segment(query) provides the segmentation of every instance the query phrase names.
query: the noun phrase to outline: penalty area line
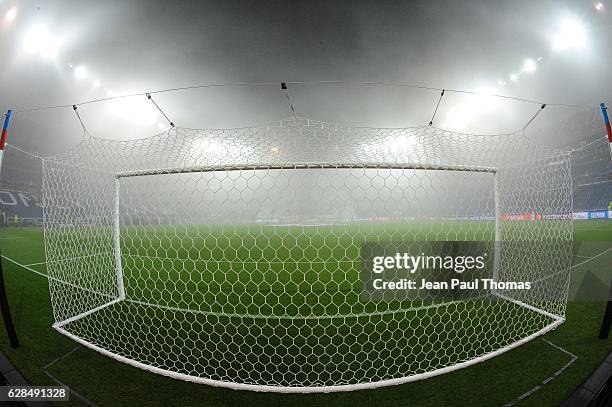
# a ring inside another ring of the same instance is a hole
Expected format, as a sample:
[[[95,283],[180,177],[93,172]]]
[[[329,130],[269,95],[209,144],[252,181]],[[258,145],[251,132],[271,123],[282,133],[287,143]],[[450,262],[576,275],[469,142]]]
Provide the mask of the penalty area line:
[[[577,264],[571,266],[570,269],[572,269],[582,265],[594,259],[599,257],[604,254],[612,250],[612,247],[609,248],[591,257],[589,257],[585,260]]]
[[[73,395],[89,406],[97,406],[97,405],[79,393],[75,391],[72,387],[61,381],[47,370],[49,368],[53,365],[63,360],[72,354],[81,349],[81,346],[77,346],[63,355],[58,357],[46,365],[42,369],[43,373],[47,376],[53,381],[60,386],[67,387],[72,395]]]
[[[542,338],[543,341],[554,348],[570,356],[570,360],[564,365],[550,376],[526,392],[509,402],[503,406],[506,407],[514,406],[518,403],[530,397],[539,390],[545,385],[549,383],[558,377],[578,359],[576,355],[551,342],[546,339]]]
[[[3,255],[1,257],[6,260],[20,267],[46,278],[50,277],[46,274],[36,270],[30,267],[28,267],[36,264],[25,265]]]
[[[42,262],[33,263],[25,265],[23,265],[29,267],[39,265],[43,265],[47,263],[44,261]]]
[[[552,277],[562,273],[569,272],[574,269],[599,257],[605,254],[611,250],[612,250],[612,247],[609,248],[593,256],[589,257],[585,260],[579,263],[572,265],[567,269],[562,270],[541,278],[536,280],[532,281],[532,284],[538,283],[548,279]]]

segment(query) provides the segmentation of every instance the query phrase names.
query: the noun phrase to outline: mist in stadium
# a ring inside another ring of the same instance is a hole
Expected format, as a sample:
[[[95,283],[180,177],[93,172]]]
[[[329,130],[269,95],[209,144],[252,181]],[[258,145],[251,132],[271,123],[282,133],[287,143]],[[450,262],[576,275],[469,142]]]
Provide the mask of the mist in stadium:
[[[237,406],[241,405],[612,406],[612,130],[610,126],[612,9],[611,1],[291,1],[58,1],[0,0],[0,125],[0,300],[4,329],[0,329],[0,402],[9,405],[178,405]],[[382,259],[439,259],[431,265],[384,263]],[[443,264],[462,264],[461,273]]]

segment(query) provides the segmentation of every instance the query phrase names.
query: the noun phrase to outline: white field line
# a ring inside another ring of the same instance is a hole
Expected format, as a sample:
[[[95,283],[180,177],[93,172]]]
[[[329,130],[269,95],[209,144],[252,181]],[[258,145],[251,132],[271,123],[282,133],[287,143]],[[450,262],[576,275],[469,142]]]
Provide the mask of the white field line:
[[[533,306],[519,300],[514,299],[498,292],[494,292],[493,295],[510,302],[523,307],[532,311],[541,314],[554,320],[564,322],[565,318],[546,311]]]
[[[76,346],[76,347],[69,351],[63,355],[58,357],[50,362],[41,369],[45,370],[47,369],[56,363],[64,359],[73,353],[77,351],[82,347],[80,346]]]
[[[74,260],[89,258],[99,256],[107,255],[111,255],[114,253],[108,252],[102,252],[104,253],[93,254],[85,256],[80,256],[68,258],[60,259],[61,260],[46,261],[28,264],[24,266],[31,266],[47,264],[51,264],[65,262],[69,261]]]
[[[23,266],[25,267],[29,267],[39,265],[43,265],[47,263],[48,262],[42,261],[44,262],[31,263]]]
[[[506,407],[514,406],[518,403],[526,399],[542,388],[542,387],[555,379],[559,376],[576,361],[578,357],[572,353],[549,341],[543,338],[542,340],[549,345],[562,352],[569,356],[570,356],[570,360],[564,365],[550,376],[542,381],[542,382],[513,400],[503,406]]]
[[[121,298],[117,298],[107,303],[94,308],[74,316],[62,321],[56,322],[52,327],[61,327],[75,321],[92,314],[96,312],[123,301]]]
[[[48,377],[56,383],[62,386],[68,387],[70,392],[76,397],[83,401],[86,404],[92,406],[96,406],[96,404],[92,402],[80,394],[75,391],[72,387],[62,382],[52,375],[48,370],[51,366],[65,359],[77,351],[81,349],[80,344],[74,348],[63,355],[58,357],[43,367],[42,370]]]
[[[324,223],[320,224],[261,224],[262,227],[282,228],[293,227],[326,227],[341,226],[345,226],[349,224],[347,223]]]
[[[546,280],[555,276],[559,274],[564,273],[582,265],[594,259],[599,257],[604,254],[612,250],[612,247],[609,248],[591,257],[589,257],[585,260],[577,264],[571,266],[566,270],[562,270],[552,274],[533,281],[532,280],[532,284],[535,284]]]
[[[64,359],[81,348],[82,347],[78,346],[77,347],[56,359],[42,368],[43,373],[49,377],[53,381],[60,386],[67,387],[70,393],[82,401],[89,406],[98,406],[86,398],[72,388],[72,386],[69,386],[58,379],[48,371],[47,372],[47,368],[59,361]]]
[[[279,261],[269,260],[271,261],[241,260],[222,260],[204,259],[200,258],[194,259],[175,257],[167,257],[122,253],[122,257],[130,257],[152,259],[178,261],[198,262],[213,263],[220,263],[224,264],[226,263],[249,264],[328,264],[349,263],[353,264],[360,263],[361,259],[355,260],[324,260],[302,261]]]
[[[47,274],[40,272],[26,265],[20,263],[3,255],[1,257],[6,260],[24,269],[46,278],[51,281],[61,284],[70,286],[79,290],[90,292],[94,294],[110,298],[114,298],[114,296],[104,293],[98,292],[94,290],[79,286],[75,284],[68,282],[52,277]]]
[[[122,301],[134,304],[166,310],[178,312],[235,318],[263,319],[282,320],[318,320],[341,319],[390,315],[433,309],[465,302],[465,300],[456,300],[418,307],[414,307],[402,309],[355,314],[339,314],[317,315],[276,315],[236,313],[230,313],[188,309],[153,303],[127,298]],[[481,296],[471,298],[468,300],[478,300],[489,296],[489,293]]]
[[[581,262],[570,267],[570,269],[576,268],[577,267],[594,259],[612,250],[612,246],[604,251],[598,254],[588,258],[585,260]]]
[[[6,260],[18,266],[34,273],[38,275],[42,276],[46,278],[51,278],[45,273],[43,273],[34,269],[33,269],[27,265],[22,264],[14,260],[3,255],[1,257]]]
[[[48,377],[59,386],[67,387],[72,395],[79,399],[84,403],[89,406],[96,407],[97,405],[86,398],[72,388],[72,386],[69,386],[58,379],[53,375],[44,369],[43,371],[47,377]]]

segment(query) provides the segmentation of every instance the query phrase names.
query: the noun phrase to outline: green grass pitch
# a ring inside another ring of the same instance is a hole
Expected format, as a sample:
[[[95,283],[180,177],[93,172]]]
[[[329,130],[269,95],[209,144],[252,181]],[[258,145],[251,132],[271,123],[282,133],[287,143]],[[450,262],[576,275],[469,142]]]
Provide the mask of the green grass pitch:
[[[145,241],[146,234],[122,235],[125,250],[133,250],[124,259],[125,278],[139,283],[128,285],[127,296],[173,307],[198,307],[202,304],[212,304],[205,310],[225,314],[285,313],[299,315],[343,313],[347,304],[354,308],[358,303],[356,283],[358,270],[340,266],[321,265],[326,277],[291,272],[293,267],[299,270],[299,262],[292,266],[282,265],[288,259],[336,258],[351,264],[359,248],[359,239],[368,237],[334,233],[335,239],[319,231],[296,237],[288,227],[271,233],[279,242],[274,254],[263,252],[269,241],[258,242],[256,236],[245,245],[244,233],[236,229],[234,237],[240,240],[230,258],[245,259],[243,273],[249,273],[248,280],[241,280],[240,272],[216,282],[219,289],[209,289],[210,297],[194,298],[194,293],[207,292],[179,274],[142,276],[142,269],[160,273],[171,268],[178,271],[196,268],[202,245],[191,231],[167,240]],[[92,401],[105,405],[133,405],[137,403],[199,405],[399,405],[479,405],[484,398],[493,405],[504,404],[530,389],[567,363],[568,356],[537,339],[508,353],[472,367],[423,381],[377,390],[315,395],[280,395],[228,390],[183,382],[145,372],[82,348],[51,366],[49,372]],[[23,346],[17,350],[11,350],[5,335],[0,337],[2,350],[33,384],[53,384],[41,368],[75,347],[76,343],[54,331],[47,279],[4,258],[5,278],[18,332]],[[566,323],[544,337],[577,355],[578,359],[563,375],[545,386],[526,401],[525,405],[553,405],[564,399],[596,367],[612,348],[612,342],[597,340],[598,327],[603,310],[603,302],[569,302]],[[97,315],[115,329],[104,345],[122,352],[143,353],[141,349],[151,349],[149,363],[156,364],[155,357],[166,348],[168,357],[173,356],[171,347],[164,347],[159,338],[168,338],[184,323],[205,327],[218,345],[199,355],[174,355],[179,370],[192,371],[200,358],[223,360],[223,355],[240,347],[240,330],[245,326],[220,316],[214,320],[193,315],[185,321],[166,324],[167,333],[154,329],[136,338],[129,338],[129,318],[118,324],[117,315],[132,315],[138,304],[123,304]],[[368,352],[381,354],[384,341],[402,341],[400,337],[373,338],[377,331],[376,324],[403,324],[404,320],[382,316],[358,324],[363,330],[342,333],[346,343],[323,342],[320,349],[311,355],[305,354],[286,371],[277,370],[279,382],[284,376],[299,375],[304,365],[315,365],[327,347],[354,346],[354,360],[345,360],[345,367],[366,377],[379,370],[362,362],[364,341],[372,345]],[[8,228],[0,230],[0,246],[4,256],[41,273],[46,273],[42,230],[34,228]],[[436,314],[424,311],[421,317],[438,341],[423,347],[428,359],[443,364],[455,362],[442,352],[461,343],[461,338],[474,337],[473,327],[455,328],[450,336],[445,328],[449,321],[435,321]],[[583,243],[584,252],[574,260],[576,264],[602,252],[610,245],[612,222],[600,221],[575,222],[575,239]],[[303,326],[297,327],[292,320],[262,327],[261,337],[291,337],[291,329],[312,332],[304,341],[322,337],[326,330],[335,330],[333,320],[327,324],[306,322],[302,319]],[[213,375],[223,371],[226,380],[245,376],[244,365],[253,379],[271,379],[253,376],[254,371],[269,371],[278,361],[246,356],[233,365],[197,373]],[[609,276],[612,253],[608,252],[573,269],[571,293],[579,292],[585,276],[594,275],[603,280]],[[299,344],[299,339],[291,344],[271,341],[243,343],[263,355],[280,346],[287,349],[287,358],[296,350],[312,343]],[[139,323],[152,327],[176,311],[149,308],[139,314]],[[325,239],[329,253],[305,252],[298,239]],[[489,233],[490,226],[459,227],[456,235],[458,240]],[[264,256],[275,260],[278,268],[272,273],[265,273],[252,261]],[[174,298],[169,291],[158,296],[150,295],[169,282],[182,285],[176,290],[184,295]],[[324,294],[332,285],[340,297],[325,302],[328,308],[321,308],[316,296]],[[359,377],[323,376],[313,368],[309,374],[321,380],[351,380]],[[503,325],[493,320],[488,328],[511,342],[512,338],[503,335]],[[458,312],[468,318],[480,318],[479,311],[465,306]],[[187,334],[180,346],[188,346],[197,339]],[[227,253],[212,253],[221,266]],[[515,318],[530,318],[517,308]],[[236,297],[219,296],[218,292],[233,292]],[[223,284],[230,284],[231,290],[224,289]],[[275,294],[281,292],[289,296],[285,298]],[[416,345],[406,341],[406,348]],[[300,282],[292,276],[302,275]],[[401,354],[385,356],[401,358]],[[73,404],[81,404],[73,396]],[[128,342],[133,349],[124,349]],[[287,359],[280,364],[291,365]],[[315,285],[324,282],[325,288]]]

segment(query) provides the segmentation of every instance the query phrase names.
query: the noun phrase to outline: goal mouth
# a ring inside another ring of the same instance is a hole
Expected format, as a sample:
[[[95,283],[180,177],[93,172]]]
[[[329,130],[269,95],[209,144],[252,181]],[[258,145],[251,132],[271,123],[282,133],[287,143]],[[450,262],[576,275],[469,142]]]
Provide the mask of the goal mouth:
[[[89,138],[67,155],[44,160],[44,227],[50,289],[55,318],[54,328],[77,342],[130,365],[179,379],[236,389],[283,392],[328,392],[373,388],[419,380],[466,367],[508,351],[558,326],[564,321],[570,255],[560,250],[545,250],[545,242],[571,242],[571,186],[568,155],[531,144],[515,135],[486,138],[423,127],[400,129],[356,129],[296,118],[265,127],[221,130],[178,129],[149,139],[119,142]],[[372,301],[363,298],[360,250],[366,242],[412,242],[419,241],[482,241],[494,243],[492,277],[493,281],[537,281],[534,291],[490,290],[470,298]],[[535,243],[519,247],[510,243],[523,240]]]

